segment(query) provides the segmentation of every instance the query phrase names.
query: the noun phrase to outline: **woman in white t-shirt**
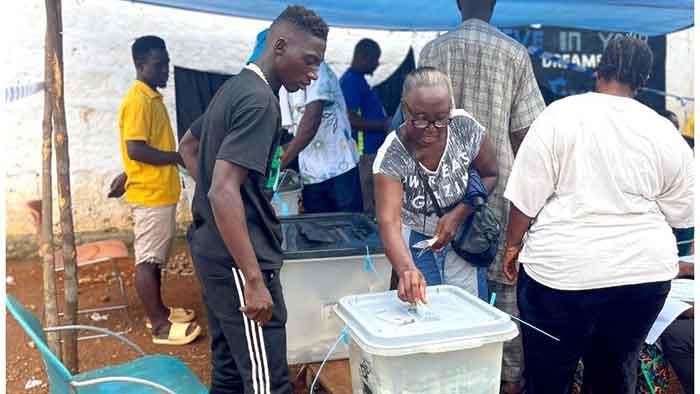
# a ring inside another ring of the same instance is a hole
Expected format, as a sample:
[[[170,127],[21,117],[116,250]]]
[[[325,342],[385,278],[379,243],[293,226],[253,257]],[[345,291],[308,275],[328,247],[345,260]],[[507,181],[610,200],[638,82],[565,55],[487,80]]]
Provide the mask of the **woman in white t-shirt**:
[[[672,228],[693,227],[693,153],[670,122],[633,98],[638,88],[646,82],[652,69],[653,55],[647,44],[637,38],[617,36],[606,47],[598,69],[596,91],[563,99],[551,104],[532,125],[518,152],[505,193],[511,204],[504,260],[506,278],[518,281],[518,305],[522,319],[559,338],[555,340],[522,326],[527,393],[563,393],[570,386],[579,358],[584,357],[585,372],[584,385],[597,393],[633,393],[636,381],[637,360],[642,343],[662,306],[678,269],[676,248]],[[523,267],[518,274],[516,260]]]
[[[377,213],[381,238],[388,258],[399,277],[398,294],[401,299],[408,302],[425,301],[425,286],[444,283],[460,286],[476,295],[478,288],[478,269],[460,257],[451,249],[450,242],[472,210],[465,200],[471,165],[478,171],[488,192],[493,191],[497,178],[495,151],[483,127],[463,110],[453,110],[451,85],[447,76],[435,68],[425,67],[416,70],[407,76],[403,89],[401,107],[406,120],[398,130],[389,134],[380,148],[373,164]],[[431,249],[422,252],[411,247],[414,243],[437,238]],[[445,216],[439,217],[426,189],[424,179],[428,183]]]

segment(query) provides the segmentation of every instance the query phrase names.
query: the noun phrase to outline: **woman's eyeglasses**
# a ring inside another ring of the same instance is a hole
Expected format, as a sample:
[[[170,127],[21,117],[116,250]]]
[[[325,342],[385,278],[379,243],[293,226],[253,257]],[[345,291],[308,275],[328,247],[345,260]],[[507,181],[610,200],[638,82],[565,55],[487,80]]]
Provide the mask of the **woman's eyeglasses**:
[[[411,119],[409,119],[413,127],[420,129],[428,128],[432,124],[436,128],[443,128],[448,127],[451,123],[452,119],[448,117],[443,119],[439,119],[432,121],[421,119],[413,119],[414,116],[413,111],[406,103],[404,103],[408,111],[407,112],[411,115]]]

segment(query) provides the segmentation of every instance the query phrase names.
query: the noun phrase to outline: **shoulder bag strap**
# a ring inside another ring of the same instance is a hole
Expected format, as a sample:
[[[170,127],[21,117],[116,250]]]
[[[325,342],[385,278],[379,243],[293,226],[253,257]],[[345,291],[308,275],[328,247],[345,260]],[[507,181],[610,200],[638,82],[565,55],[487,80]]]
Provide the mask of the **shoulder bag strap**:
[[[413,159],[414,159],[418,175],[422,182],[431,200],[435,207],[438,216],[441,217],[444,215],[444,212],[438,203],[437,199],[431,187],[430,187],[428,179],[422,173],[420,167],[420,163],[414,155]]]

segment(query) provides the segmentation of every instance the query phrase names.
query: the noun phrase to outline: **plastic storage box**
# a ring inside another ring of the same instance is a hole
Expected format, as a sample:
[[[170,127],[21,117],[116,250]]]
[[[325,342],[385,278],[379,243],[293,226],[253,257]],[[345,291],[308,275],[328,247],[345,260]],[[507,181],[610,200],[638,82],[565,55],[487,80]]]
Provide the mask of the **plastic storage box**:
[[[461,289],[453,286],[434,286],[427,289],[428,305],[412,310],[409,305],[400,301],[395,291],[373,294],[344,297],[340,301],[335,311],[350,329],[350,363],[353,393],[362,394],[422,394],[426,393],[437,394],[472,393],[499,394],[503,343],[517,336],[517,328],[507,315]]]
[[[375,223],[363,214],[318,214],[282,217],[284,264],[280,276],[288,312],[287,335],[288,363],[295,364],[322,361],[344,326],[332,310],[339,299],[348,295],[387,291],[389,287],[391,267],[383,252]],[[347,347],[340,345],[329,359],[348,358]],[[367,263],[367,250],[372,264]]]

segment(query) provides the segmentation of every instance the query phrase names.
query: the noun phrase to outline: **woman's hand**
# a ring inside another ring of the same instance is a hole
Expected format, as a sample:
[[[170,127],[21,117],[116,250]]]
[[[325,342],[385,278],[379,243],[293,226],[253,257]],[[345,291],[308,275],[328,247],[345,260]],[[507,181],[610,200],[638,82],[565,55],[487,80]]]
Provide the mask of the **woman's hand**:
[[[435,251],[440,250],[450,243],[455,237],[460,226],[473,210],[465,204],[461,203],[442,217],[439,221],[434,236],[438,239],[432,247]]]
[[[426,302],[425,290],[427,285],[422,273],[415,267],[412,256],[402,236],[401,220],[402,198],[402,185],[398,180],[382,174],[374,174],[376,208],[380,236],[386,255],[397,273],[399,281],[398,286],[398,296],[402,301],[414,303],[418,301]]]
[[[506,232],[505,250],[503,260],[503,272],[505,277],[514,284],[517,279],[518,267],[517,265],[519,254],[522,248],[523,238],[529,227],[532,219],[519,210],[516,205],[511,204]]]
[[[679,272],[677,276],[677,278],[694,278],[694,264],[685,262],[679,261]]]
[[[399,280],[397,292],[398,296],[402,301],[414,304],[421,302],[427,305],[426,290],[426,282],[421,272],[416,268],[414,267],[399,273]]]
[[[517,263],[519,254],[521,249],[521,245],[508,245],[506,242],[506,249],[504,253],[503,262],[503,271],[504,275],[511,283],[515,283],[517,279],[518,271]]]

